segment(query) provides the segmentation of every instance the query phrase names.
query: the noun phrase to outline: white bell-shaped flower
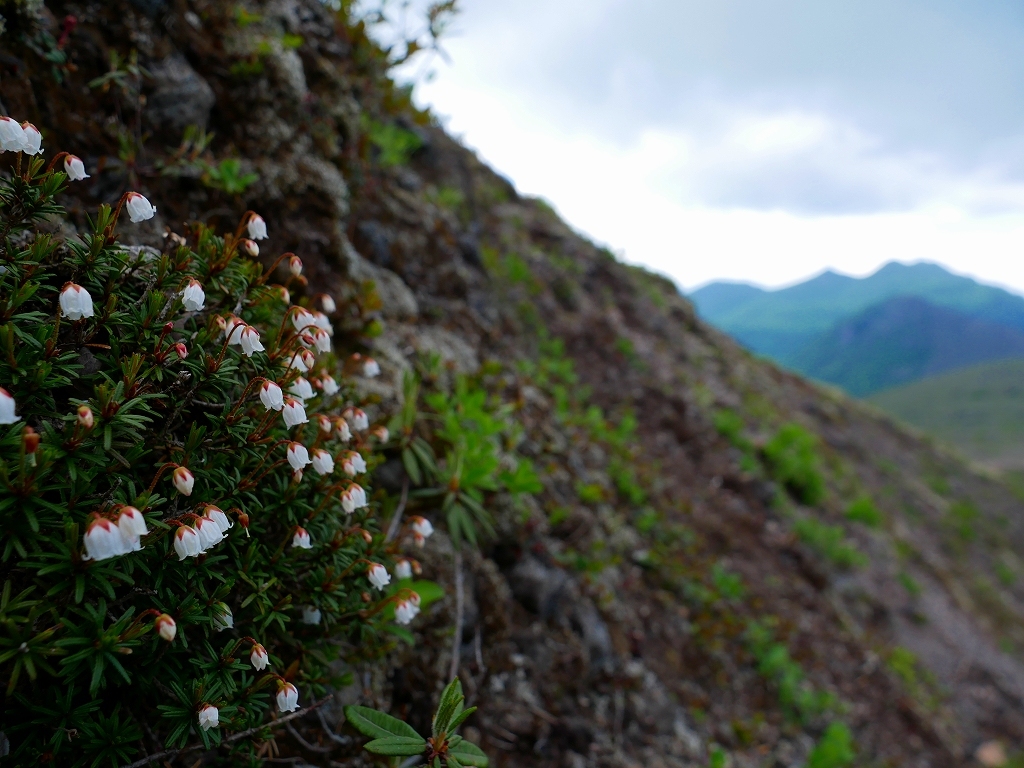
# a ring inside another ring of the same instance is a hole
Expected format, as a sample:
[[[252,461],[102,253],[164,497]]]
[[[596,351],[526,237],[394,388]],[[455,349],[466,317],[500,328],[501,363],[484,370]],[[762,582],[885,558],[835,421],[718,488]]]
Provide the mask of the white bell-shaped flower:
[[[381,372],[380,366],[375,359],[367,357],[363,362],[362,369],[363,375],[368,378],[373,378],[379,376]]]
[[[203,310],[206,296],[201,284],[196,279],[191,278],[188,284],[183,291],[182,296],[183,304],[186,311],[193,312]]]
[[[340,388],[335,379],[329,375],[324,375],[320,380],[321,387],[325,395],[330,396],[336,395]]]
[[[74,283],[69,283],[61,290],[59,301],[62,312],[69,320],[76,321],[94,316],[94,311],[92,297],[86,289]]]
[[[240,343],[243,353],[248,357],[252,357],[254,353],[266,351],[260,340],[259,332],[252,326],[246,326],[242,331],[240,338]]]
[[[369,426],[368,418],[365,412],[358,408],[348,408],[342,414],[350,424],[353,430],[357,432],[366,430]]]
[[[396,605],[395,618],[398,623],[404,625],[408,625],[420,611],[419,604],[411,599],[402,600]]]
[[[288,447],[287,452],[287,459],[293,470],[301,470],[310,463],[310,458],[306,447],[300,443],[295,442],[291,442]]]
[[[272,410],[281,411],[284,407],[284,396],[281,387],[275,383],[270,381],[265,381],[262,385],[259,393],[260,399],[267,410]]]
[[[87,173],[83,162],[80,158],[74,155],[67,155],[64,160],[64,169],[70,181],[80,181],[91,177]]]
[[[293,684],[286,682],[279,682],[278,691],[276,697],[277,706],[280,712],[292,712],[298,708],[298,692],[296,688]]]
[[[219,712],[218,708],[209,704],[205,704],[200,710],[198,716],[198,721],[201,728],[206,731],[219,726]]]
[[[293,254],[288,260],[288,266],[290,273],[294,276],[298,276],[302,274],[303,266],[301,259]]]
[[[343,418],[336,419],[337,437],[342,442],[347,443],[351,440],[352,436],[348,422]]]
[[[6,425],[15,423],[21,420],[16,413],[16,404],[14,398],[6,389],[0,388],[0,425]]]
[[[297,308],[292,315],[292,322],[297,332],[303,331],[306,327],[316,326],[316,320],[313,314],[302,308]]]
[[[216,524],[221,533],[226,534],[229,529],[233,527],[233,523],[222,510],[214,505],[206,505],[204,512],[204,517],[209,519]]]
[[[386,568],[382,564],[375,563],[368,569],[368,578],[371,584],[379,590],[382,590],[390,583],[391,577]]]
[[[177,467],[172,474],[172,482],[177,491],[185,496],[191,495],[194,487],[194,476],[186,467]]]
[[[327,315],[318,311],[313,313],[314,322],[317,327],[325,331],[332,336],[334,335],[334,329]]]
[[[311,549],[312,547],[310,535],[303,527],[297,527],[293,536],[292,546],[296,548],[305,549]]]
[[[318,625],[321,621],[322,616],[320,610],[313,606],[304,606],[302,609],[301,619],[302,623],[310,625]]]
[[[396,579],[401,580],[412,578],[412,566],[409,560],[405,559],[401,559],[396,562],[394,572]]]
[[[146,197],[136,192],[129,192],[125,201],[125,205],[132,223],[138,223],[153,218],[156,212],[155,208]]]
[[[87,553],[85,559],[98,561],[122,555],[130,551],[126,546],[120,530],[113,522],[105,518],[96,518],[89,525],[83,539],[84,545]]]
[[[258,671],[262,671],[269,665],[269,656],[264,646],[259,643],[255,643],[252,648],[250,659],[252,666]]]
[[[194,526],[199,535],[202,551],[206,552],[222,541],[224,537],[219,526],[212,519],[203,517],[195,521]]]
[[[345,455],[342,461],[342,469],[349,477],[353,477],[366,471],[367,467],[362,455],[354,451],[348,451]]]
[[[365,491],[360,485],[354,483],[341,495],[342,505],[345,512],[351,513],[360,508],[366,506],[367,502]]]
[[[309,381],[302,377],[299,377],[289,388],[288,392],[304,401],[312,398],[315,394]]]
[[[318,351],[322,353],[326,353],[331,351],[331,336],[325,331],[319,328],[314,331],[313,336],[314,342]]]
[[[42,139],[40,131],[32,124],[24,121],[21,126],[23,130],[23,139],[21,147],[21,151],[29,155],[36,155],[42,153],[41,143]]]
[[[410,517],[411,526],[414,536],[415,543],[419,546],[423,547],[426,539],[430,537],[434,531],[432,524],[425,518],[418,516]]]
[[[136,507],[126,506],[121,508],[117,524],[123,540],[126,551],[139,551],[141,547],[140,537],[149,534],[144,517]]]
[[[329,434],[333,429],[333,425],[329,417],[319,413],[315,418],[318,426],[322,432]]]
[[[268,239],[266,222],[262,217],[254,213],[250,217],[247,223],[247,232],[250,239],[255,240]]]
[[[229,346],[237,345],[241,343],[241,337],[243,332],[247,326],[244,321],[233,315],[229,315],[225,318],[218,318],[218,325],[222,327]]]
[[[329,315],[334,313],[337,308],[334,298],[329,294],[323,294],[321,297],[321,304],[323,311]]]
[[[24,134],[24,130],[20,124],[12,118],[4,116],[0,116],[0,151],[21,151],[25,139]]]
[[[301,401],[292,397],[286,397],[283,412],[283,416],[286,427],[290,428],[299,424],[306,423],[308,419]]]
[[[173,544],[175,551],[179,556],[179,560],[183,560],[189,557],[196,557],[203,551],[199,534],[192,526],[181,526],[176,530]]]
[[[334,469],[334,460],[330,453],[321,449],[317,449],[313,451],[312,464],[314,469],[319,475],[324,476],[331,474]]]

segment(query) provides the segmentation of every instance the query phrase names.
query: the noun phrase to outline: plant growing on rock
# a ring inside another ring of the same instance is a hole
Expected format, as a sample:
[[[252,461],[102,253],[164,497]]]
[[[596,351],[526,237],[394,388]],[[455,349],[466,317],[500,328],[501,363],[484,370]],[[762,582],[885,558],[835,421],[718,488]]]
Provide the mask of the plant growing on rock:
[[[127,192],[115,207],[104,205],[79,235],[62,241],[44,232],[40,222],[64,215],[55,201],[76,166],[29,155],[13,120],[1,137],[3,149],[17,151],[13,172],[0,179],[0,426],[0,677],[6,686],[1,739],[15,764],[119,765],[137,758],[142,748],[155,760],[187,749],[246,750],[278,720],[324,696],[333,677],[331,661],[356,652],[362,659],[380,652],[388,617],[412,621],[420,598],[408,587],[387,593],[390,562],[365,483],[368,460],[380,444],[346,381],[336,381],[330,318],[303,304],[291,305],[287,286],[270,286],[250,242],[267,238],[264,220],[251,212],[225,237],[198,223],[168,237],[163,251],[119,245],[118,229],[153,216],[154,208],[144,196]],[[286,253],[293,281],[302,263]]]

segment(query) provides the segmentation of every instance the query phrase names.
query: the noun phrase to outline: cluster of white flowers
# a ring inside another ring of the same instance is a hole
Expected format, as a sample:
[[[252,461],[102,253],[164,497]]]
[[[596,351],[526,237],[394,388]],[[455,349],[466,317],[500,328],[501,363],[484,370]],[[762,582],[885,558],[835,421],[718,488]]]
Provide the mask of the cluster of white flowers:
[[[204,553],[224,539],[227,532],[233,525],[224,512],[212,504],[205,505],[204,516],[197,518],[192,525],[181,525],[175,533],[174,542],[174,548],[180,560],[197,556]]]
[[[341,499],[343,508],[345,512],[351,514],[357,509],[361,508],[367,505],[367,499],[365,491],[360,485],[353,483],[342,494]]]
[[[365,461],[361,454],[355,451],[348,451],[345,455],[342,461],[342,470],[350,477],[354,477],[367,471],[367,466]]]
[[[399,600],[395,608],[395,619],[399,624],[408,625],[420,611],[421,598],[416,592],[411,592],[408,598]]]
[[[129,506],[122,506],[119,511],[117,522],[98,516],[89,524],[83,539],[86,552],[85,559],[98,561],[141,550],[141,537],[149,533],[144,517],[137,508]]]
[[[0,152],[10,151],[21,152],[31,155],[42,154],[41,142],[42,138],[39,130],[33,125],[27,122],[19,123],[11,117],[0,117]]]
[[[431,536],[434,531],[433,527],[429,520],[420,516],[412,516],[409,520],[416,545],[422,548],[425,544],[425,540]]]

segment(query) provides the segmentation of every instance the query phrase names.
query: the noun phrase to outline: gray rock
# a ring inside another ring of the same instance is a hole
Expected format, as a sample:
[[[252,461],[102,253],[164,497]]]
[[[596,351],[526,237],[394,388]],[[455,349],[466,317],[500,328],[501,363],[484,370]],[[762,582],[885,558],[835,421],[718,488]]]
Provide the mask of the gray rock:
[[[180,53],[174,53],[160,61],[150,64],[148,68],[152,75],[154,90],[149,94],[145,114],[150,123],[157,129],[172,129],[179,132],[189,125],[196,125],[205,129],[212,108],[216,100],[213,90]]]

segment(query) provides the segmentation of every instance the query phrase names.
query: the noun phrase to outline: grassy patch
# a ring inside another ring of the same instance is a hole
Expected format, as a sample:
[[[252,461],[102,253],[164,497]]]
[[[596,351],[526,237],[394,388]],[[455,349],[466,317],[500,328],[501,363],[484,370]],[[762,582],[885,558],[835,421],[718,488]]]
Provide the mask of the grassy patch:
[[[796,521],[793,526],[795,532],[802,542],[829,561],[842,568],[849,568],[866,564],[868,558],[851,544],[846,542],[845,533],[840,526],[831,526],[813,518],[803,518]]]
[[[847,519],[874,528],[879,527],[882,523],[884,518],[881,512],[870,497],[865,495],[852,502],[847,509],[845,514]]]
[[[774,437],[764,446],[764,454],[766,463],[774,478],[787,489],[794,498],[807,505],[815,505],[822,501],[825,495],[825,484],[821,473],[818,452],[819,446],[817,438],[798,424],[790,423],[781,427]]]

